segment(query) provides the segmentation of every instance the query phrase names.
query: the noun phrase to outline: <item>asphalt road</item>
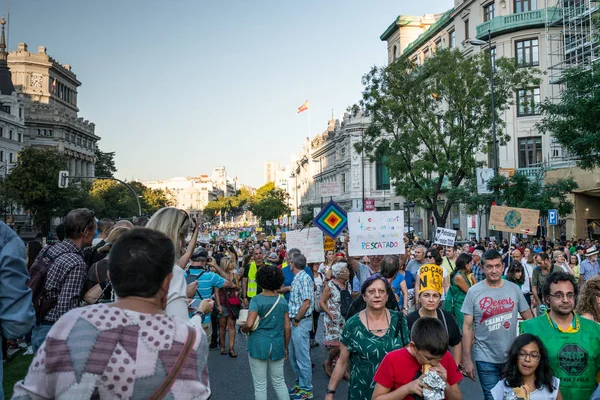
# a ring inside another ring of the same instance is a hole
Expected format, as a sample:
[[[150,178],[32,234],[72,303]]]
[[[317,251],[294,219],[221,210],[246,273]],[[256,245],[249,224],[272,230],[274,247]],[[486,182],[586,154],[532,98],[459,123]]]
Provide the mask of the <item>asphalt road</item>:
[[[219,348],[209,351],[209,372],[212,395],[211,400],[230,400],[234,399],[247,400],[254,400],[254,389],[251,376],[246,349],[246,336],[238,334],[236,338],[236,346],[237,358],[232,358],[227,355],[221,355]],[[323,399],[329,380],[323,369],[322,364],[326,357],[327,352],[323,345],[311,350],[311,357],[315,366],[313,370],[313,393],[315,399]],[[483,396],[479,383],[475,383],[466,378],[459,384],[465,400],[482,400]],[[335,395],[335,399],[347,399],[348,381],[342,381],[338,387]],[[285,376],[288,387],[292,387],[294,376],[288,362],[285,362]],[[321,319],[317,336],[317,342],[322,342],[322,321]],[[268,399],[275,399],[275,395],[268,381]]]

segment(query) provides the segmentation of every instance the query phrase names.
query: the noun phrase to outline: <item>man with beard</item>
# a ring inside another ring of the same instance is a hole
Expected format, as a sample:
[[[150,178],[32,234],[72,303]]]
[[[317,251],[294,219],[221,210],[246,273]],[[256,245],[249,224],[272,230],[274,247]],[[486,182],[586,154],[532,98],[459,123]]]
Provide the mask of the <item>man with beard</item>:
[[[588,400],[596,388],[596,375],[600,368],[600,325],[590,320],[581,317],[574,312],[575,303],[578,293],[578,286],[571,275],[562,271],[558,271],[550,274],[547,278],[543,288],[543,298],[549,309],[547,313],[529,321],[524,321],[520,326],[521,333],[530,333],[538,336],[547,348],[551,367],[556,376],[560,381],[560,390],[563,398],[571,400]]]

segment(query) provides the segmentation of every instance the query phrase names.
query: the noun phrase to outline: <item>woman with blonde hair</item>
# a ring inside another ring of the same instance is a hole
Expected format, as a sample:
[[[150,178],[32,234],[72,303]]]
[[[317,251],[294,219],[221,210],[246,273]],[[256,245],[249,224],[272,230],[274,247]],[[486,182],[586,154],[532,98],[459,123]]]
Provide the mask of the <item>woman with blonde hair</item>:
[[[228,353],[231,357],[237,357],[235,350],[236,324],[241,306],[241,302],[237,295],[240,288],[239,281],[239,276],[235,271],[235,259],[233,254],[230,253],[221,259],[220,266],[225,274],[224,278],[232,282],[232,288],[221,288],[215,287],[215,297],[217,300],[217,308],[219,312],[217,316],[219,321],[219,342],[221,345],[221,354],[224,355]],[[227,328],[229,333],[229,350],[227,351],[225,347],[225,339]]]
[[[131,228],[124,226],[114,227],[105,240],[105,244],[96,251],[104,257],[92,265],[87,274],[83,289],[84,299],[87,304],[96,304],[102,302],[110,302],[114,301],[114,296],[108,273],[108,259],[111,248],[118,238]]]
[[[167,297],[166,315],[186,320],[189,320],[188,303],[188,298],[193,297],[196,291],[198,283],[195,281],[186,286],[185,273],[183,269],[186,265],[194,251],[196,241],[198,234],[198,225],[194,226],[194,222],[186,211],[172,207],[164,207],[156,212],[145,227],[147,228],[159,231],[168,236],[173,242],[175,249],[175,256],[172,281],[171,280]],[[185,239],[191,229],[195,229],[187,249],[188,250],[184,250]]]
[[[583,317],[595,321],[596,323],[600,323],[600,276],[596,276],[585,282],[583,289],[577,301],[576,312]]]

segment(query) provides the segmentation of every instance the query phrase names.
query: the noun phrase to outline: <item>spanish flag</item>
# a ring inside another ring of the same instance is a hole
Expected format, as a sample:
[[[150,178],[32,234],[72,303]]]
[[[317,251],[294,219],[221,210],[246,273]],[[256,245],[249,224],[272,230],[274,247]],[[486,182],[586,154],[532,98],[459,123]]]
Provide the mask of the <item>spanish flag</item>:
[[[309,102],[307,99],[298,109],[298,113],[300,113],[309,109]]]
[[[51,86],[51,92],[54,93],[56,86],[56,82],[57,84],[56,78],[55,78]]]

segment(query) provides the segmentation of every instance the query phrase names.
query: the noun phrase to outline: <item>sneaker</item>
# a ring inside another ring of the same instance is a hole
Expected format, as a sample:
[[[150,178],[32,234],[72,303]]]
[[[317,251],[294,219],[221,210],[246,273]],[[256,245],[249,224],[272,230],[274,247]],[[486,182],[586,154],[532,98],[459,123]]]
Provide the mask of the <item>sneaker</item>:
[[[293,394],[290,395],[290,399],[293,400],[309,400],[314,398],[313,393],[305,390],[300,389],[297,393]]]
[[[23,342],[19,342],[18,345],[19,348],[23,349],[28,347],[27,343]]]
[[[25,355],[33,355],[34,353],[33,348],[32,350],[32,346],[28,346],[26,351],[22,354]]]
[[[290,396],[294,395],[300,391],[300,387],[296,384],[287,392],[291,395]]]

